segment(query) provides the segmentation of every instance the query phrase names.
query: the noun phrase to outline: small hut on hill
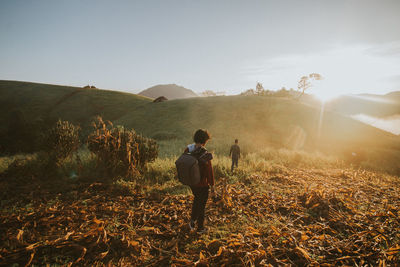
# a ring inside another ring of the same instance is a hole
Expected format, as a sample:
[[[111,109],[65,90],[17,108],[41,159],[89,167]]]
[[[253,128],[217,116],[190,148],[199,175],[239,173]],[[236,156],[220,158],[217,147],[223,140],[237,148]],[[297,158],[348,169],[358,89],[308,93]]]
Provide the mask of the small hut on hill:
[[[87,85],[82,88],[86,89],[97,89],[95,86],[91,85]]]
[[[163,102],[168,100],[165,96],[161,96],[153,100],[154,103]]]

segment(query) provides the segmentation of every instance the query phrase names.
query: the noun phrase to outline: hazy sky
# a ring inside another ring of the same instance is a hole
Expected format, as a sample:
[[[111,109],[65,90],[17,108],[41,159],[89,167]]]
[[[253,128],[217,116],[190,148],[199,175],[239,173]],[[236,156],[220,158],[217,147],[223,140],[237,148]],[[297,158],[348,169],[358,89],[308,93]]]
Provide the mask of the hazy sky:
[[[36,1],[0,0],[0,79],[30,81],[80,86],[91,84],[103,88],[137,92],[157,84],[175,83],[200,92],[205,90],[224,91],[231,95],[254,87],[257,81],[262,82],[266,89],[295,88],[300,77],[313,72],[321,73],[326,79],[317,83],[315,88],[328,94],[368,92],[373,93],[383,93],[400,89],[400,0],[361,0],[357,1],[347,0],[294,0],[258,1],[246,0],[206,1],[184,0],[102,1],[98,0],[64,1]]]

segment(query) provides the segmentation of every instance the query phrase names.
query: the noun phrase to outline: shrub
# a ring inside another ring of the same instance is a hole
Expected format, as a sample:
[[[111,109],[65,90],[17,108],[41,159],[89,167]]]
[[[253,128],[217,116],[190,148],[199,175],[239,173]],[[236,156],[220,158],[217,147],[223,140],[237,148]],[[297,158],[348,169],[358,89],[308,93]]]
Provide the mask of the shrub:
[[[49,154],[50,158],[58,165],[67,158],[79,148],[79,132],[80,128],[67,121],[58,120],[54,126],[50,129],[48,131],[45,135],[43,147],[45,151]]]
[[[142,170],[148,162],[152,162],[157,158],[158,154],[158,146],[155,140],[153,139],[144,137],[140,135],[136,135],[133,130],[132,131],[134,135],[134,140],[138,145],[138,150],[139,154],[137,156],[137,162],[140,169]]]
[[[148,162],[154,161],[158,154],[158,147],[155,141],[153,140],[136,134],[134,130],[127,130],[122,127],[114,127],[111,122],[104,123],[101,117],[97,117],[93,125],[95,130],[88,138],[88,149],[98,157],[98,167],[104,168],[109,177],[126,176],[135,176],[138,170],[142,170]]]

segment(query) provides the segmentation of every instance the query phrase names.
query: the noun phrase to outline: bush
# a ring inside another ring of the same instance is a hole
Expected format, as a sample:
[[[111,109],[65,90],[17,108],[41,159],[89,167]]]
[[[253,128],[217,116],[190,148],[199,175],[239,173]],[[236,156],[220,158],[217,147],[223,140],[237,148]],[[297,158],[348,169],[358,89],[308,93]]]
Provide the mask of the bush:
[[[142,135],[136,135],[133,130],[132,131],[134,135],[134,142],[138,144],[138,150],[139,154],[137,156],[137,162],[140,169],[143,170],[143,169],[148,162],[152,162],[157,158],[158,154],[158,146],[155,140],[141,136]]]
[[[58,122],[46,133],[43,146],[44,150],[48,153],[50,157],[57,164],[55,165],[60,165],[62,161],[69,157],[73,153],[79,148],[79,132],[80,128],[67,121],[58,120]]]
[[[111,122],[104,123],[101,117],[97,117],[95,122],[93,124],[95,130],[88,138],[88,149],[98,157],[98,167],[104,168],[109,177],[126,176],[134,176],[145,167],[146,163],[154,161],[158,154],[158,147],[155,141],[136,134],[134,130],[127,130],[122,127],[114,127]]]

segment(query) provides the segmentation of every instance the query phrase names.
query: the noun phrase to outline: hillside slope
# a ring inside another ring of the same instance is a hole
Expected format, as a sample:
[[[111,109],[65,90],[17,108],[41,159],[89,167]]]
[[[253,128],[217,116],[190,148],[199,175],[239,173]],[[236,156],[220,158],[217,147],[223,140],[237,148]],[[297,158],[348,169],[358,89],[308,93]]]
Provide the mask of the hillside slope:
[[[105,119],[113,121],[144,104],[151,102],[149,98],[132,94],[114,91],[97,89],[87,89],[76,87],[13,81],[0,81],[0,111],[2,115],[0,117],[0,129],[4,130],[7,126],[7,121],[13,120],[16,112],[23,115],[25,120],[29,122],[45,117],[52,120],[62,119],[71,121],[85,127],[89,125],[94,116],[101,115]]]
[[[334,152],[368,150],[373,151],[385,149],[396,151],[399,147],[399,137],[333,112],[324,112],[322,118],[319,107],[304,104],[298,101],[279,97],[257,96],[224,96],[201,98],[178,99],[159,103],[152,103],[151,99],[127,93],[103,90],[10,81],[0,81],[0,132],[4,134],[15,119],[15,112],[24,114],[26,122],[44,118],[68,120],[81,126],[85,132],[90,131],[90,123],[95,115],[100,115],[116,124],[135,129],[138,132],[157,139],[161,145],[161,155],[179,154],[184,145],[190,142],[193,132],[199,128],[206,128],[212,133],[212,139],[207,147],[220,154],[228,154],[229,146],[235,138],[239,139],[245,153],[261,150],[265,147],[285,147],[297,149],[322,150],[329,153]]]
[[[398,147],[398,137],[386,132],[333,112],[324,112],[320,125],[320,109],[290,99],[282,98],[255,96],[222,96],[218,97],[196,98],[181,100],[174,100],[156,104],[151,103],[143,106],[140,110],[127,114],[116,121],[116,123],[132,127],[148,136],[157,137],[174,137],[183,142],[179,145],[189,142],[194,130],[200,128],[206,128],[213,134],[213,139],[208,146],[220,153],[228,153],[229,145],[237,137],[248,151],[258,150],[264,146],[299,148],[313,149],[318,148],[328,151],[358,150],[364,147]]]
[[[156,98],[161,96],[165,96],[168,99],[180,99],[184,98],[197,97],[198,95],[191,90],[175,84],[167,84],[163,85],[157,85],[142,91],[138,94],[140,95],[152,98]]]

